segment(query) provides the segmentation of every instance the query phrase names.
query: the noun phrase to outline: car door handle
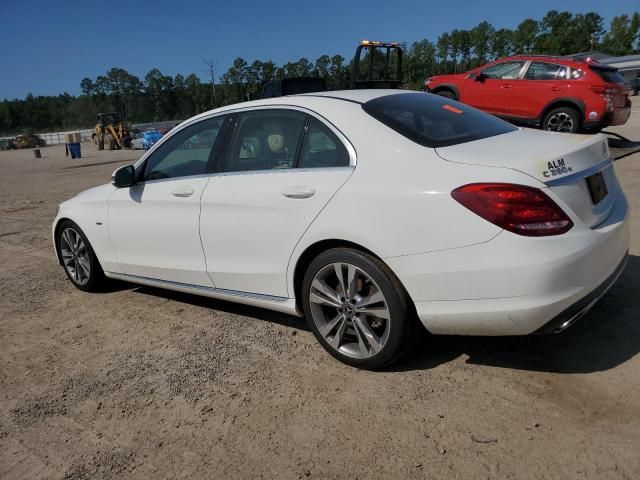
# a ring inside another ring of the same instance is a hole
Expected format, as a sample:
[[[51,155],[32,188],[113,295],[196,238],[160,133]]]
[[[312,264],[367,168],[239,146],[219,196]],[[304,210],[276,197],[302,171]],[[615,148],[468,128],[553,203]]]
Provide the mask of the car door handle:
[[[191,186],[179,186],[171,192],[172,195],[178,197],[190,197],[195,191],[193,187]]]
[[[309,186],[299,185],[289,187],[284,191],[282,193],[285,197],[295,199],[299,199],[310,198],[316,193],[315,189]]]
[[[556,87],[554,86],[549,89],[552,91],[556,91],[556,92],[561,90],[561,88],[560,87]]]
[[[505,89],[512,88],[512,84],[503,84],[501,87]]]

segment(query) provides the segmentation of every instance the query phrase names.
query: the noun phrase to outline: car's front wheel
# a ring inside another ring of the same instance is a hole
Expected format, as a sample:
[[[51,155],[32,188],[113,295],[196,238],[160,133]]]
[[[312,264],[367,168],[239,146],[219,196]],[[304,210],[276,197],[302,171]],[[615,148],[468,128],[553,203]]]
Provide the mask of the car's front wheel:
[[[303,279],[302,298],[305,316],[312,331],[323,347],[333,356],[343,362],[360,368],[371,369],[381,368],[396,360],[408,347],[414,322],[410,300],[399,280],[381,260],[364,252],[347,248],[335,248],[322,253],[311,262]]]
[[[82,230],[73,222],[65,219],[57,229],[57,236],[56,240],[62,264],[68,277],[77,288],[84,291],[99,291],[102,287],[105,281],[105,276],[98,260],[90,244]]]

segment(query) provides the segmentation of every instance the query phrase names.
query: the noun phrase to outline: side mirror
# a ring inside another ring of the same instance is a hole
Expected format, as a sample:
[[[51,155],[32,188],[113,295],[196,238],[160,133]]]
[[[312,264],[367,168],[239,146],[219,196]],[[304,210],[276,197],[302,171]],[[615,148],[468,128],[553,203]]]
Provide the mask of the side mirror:
[[[116,169],[112,175],[112,184],[118,188],[122,188],[131,186],[135,184],[135,170],[133,165],[127,165]]]
[[[488,78],[484,73],[480,72],[475,77],[475,81],[483,82]]]

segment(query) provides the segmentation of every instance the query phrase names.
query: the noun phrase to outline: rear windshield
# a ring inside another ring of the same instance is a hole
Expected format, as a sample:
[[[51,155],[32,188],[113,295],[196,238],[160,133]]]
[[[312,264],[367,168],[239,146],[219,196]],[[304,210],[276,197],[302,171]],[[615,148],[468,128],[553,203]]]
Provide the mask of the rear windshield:
[[[370,115],[407,138],[421,145],[432,148],[443,147],[464,143],[515,131],[517,128],[506,122],[483,112],[444,97],[428,93],[404,93],[379,97],[363,104],[363,109]]]
[[[624,76],[614,69],[596,68],[598,67],[589,67],[598,74],[606,83],[626,84]]]

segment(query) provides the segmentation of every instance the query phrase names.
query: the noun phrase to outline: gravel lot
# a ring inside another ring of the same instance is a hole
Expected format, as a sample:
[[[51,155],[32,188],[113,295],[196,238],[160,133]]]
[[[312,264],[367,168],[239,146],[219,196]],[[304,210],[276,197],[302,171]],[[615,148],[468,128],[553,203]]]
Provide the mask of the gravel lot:
[[[421,337],[409,355],[390,370],[376,373],[359,371],[336,362],[324,352],[300,320],[280,314],[192,296],[121,284],[102,294],[86,294],[74,289],[53,257],[49,228],[59,203],[85,188],[107,182],[114,168],[139,157],[140,152],[96,152],[91,144],[83,144],[84,159],[70,160],[60,146],[43,148],[43,159],[31,159],[31,150],[0,153],[0,478],[386,478],[640,478],[640,223],[636,212],[632,217],[631,258],[621,280],[582,321],[561,335],[515,338]],[[635,213],[640,203],[640,153],[617,162],[616,169]],[[640,102],[636,96],[633,118],[617,131],[640,139]]]

